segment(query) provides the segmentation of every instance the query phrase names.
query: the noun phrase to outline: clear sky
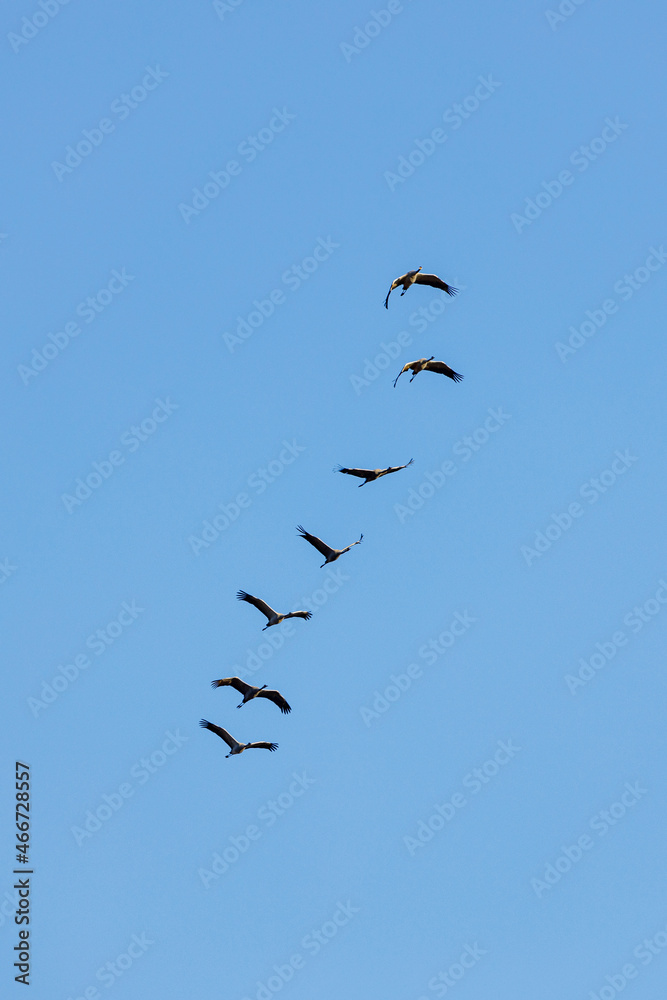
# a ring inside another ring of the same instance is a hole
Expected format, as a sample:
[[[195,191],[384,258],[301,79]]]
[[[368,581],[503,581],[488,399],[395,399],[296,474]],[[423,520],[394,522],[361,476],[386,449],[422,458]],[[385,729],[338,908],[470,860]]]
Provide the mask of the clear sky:
[[[6,995],[24,995],[16,974],[14,761],[30,765],[30,978],[34,1000],[216,997],[226,1000],[461,997],[659,1000],[667,980],[667,903],[664,888],[666,559],[665,552],[665,301],[666,297],[664,12],[648,2],[521,2],[236,0],[136,4],[11,0],[0,13],[4,93],[0,275],[3,302],[0,593],[4,661],[0,952]],[[237,708],[239,693],[209,683],[232,674],[278,689],[293,707],[289,716],[265,699]],[[419,285],[382,303],[393,278],[420,265],[461,289],[457,297]],[[240,741],[273,740],[280,748],[225,759],[226,745],[197,724],[202,717],[227,728]],[[235,598],[242,588],[283,612],[311,608],[314,616],[262,631],[263,616]],[[465,376],[459,384],[428,371],[391,385],[403,364],[433,355]],[[297,533],[298,524],[337,548],[364,539],[330,568]],[[409,468],[363,487],[334,468],[403,466]]]

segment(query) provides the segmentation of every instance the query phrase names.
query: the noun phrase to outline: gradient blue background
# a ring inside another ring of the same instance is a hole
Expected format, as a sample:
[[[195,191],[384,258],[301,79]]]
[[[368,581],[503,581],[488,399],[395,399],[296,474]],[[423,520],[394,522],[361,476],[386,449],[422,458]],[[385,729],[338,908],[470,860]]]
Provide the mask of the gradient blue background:
[[[632,951],[665,928],[664,605],[636,634],[622,620],[654,596],[667,572],[664,544],[665,266],[625,301],[615,287],[664,241],[664,36],[667,18],[654,4],[588,1],[551,27],[544,4],[412,0],[356,55],[342,49],[385,3],[246,0],[225,14],[210,3],[69,3],[15,53],[8,38],[38,6],[15,0],[2,11],[3,139],[0,269],[4,332],[0,370],[3,422],[0,556],[13,568],[0,587],[5,678],[2,736],[2,900],[13,884],[13,760],[28,760],[32,775],[32,998],[81,998],[91,986],[116,998],[249,997],[296,953],[305,963],[279,991],[286,998],[436,997],[428,983],[476,942],[486,953],[451,992],[460,998],[589,997],[631,961],[639,972],[623,991],[628,1000],[659,1000],[667,983],[667,951],[643,966]],[[209,680],[237,671],[267,638],[258,612],[234,599],[241,587],[285,611],[302,606],[327,578],[318,553],[296,537],[297,523],[340,548],[364,533],[364,541],[339,561],[339,587],[250,678],[279,688],[294,708],[286,718],[266,700],[236,710],[237,692],[210,690]],[[18,370],[122,267],[134,280],[26,386]],[[410,854],[406,841],[495,752],[500,739],[522,748],[428,844]],[[422,287],[381,305],[393,277],[420,264],[462,289],[456,300]],[[232,158],[243,167],[219,196],[187,224],[178,207]],[[564,678],[620,629],[629,641],[587,684],[571,694]],[[226,760],[224,744],[196,726],[202,716],[228,727],[239,740],[274,739],[281,748]],[[51,166],[106,116],[116,129],[61,181]],[[566,168],[575,181],[519,233],[511,217]],[[208,547],[195,554],[190,539],[242,491],[252,502]],[[611,297],[619,310],[565,362],[555,348]],[[619,799],[627,781],[647,791],[604,838],[590,831],[590,819]],[[392,191],[385,176],[437,127],[448,139]],[[248,339],[231,351],[224,337],[276,288],[286,297]],[[116,449],[126,460],[70,513],[62,498]],[[530,885],[586,832],[595,844],[549,891]],[[157,65],[169,76],[122,122],[109,108]],[[72,831],[127,781],[134,794],[80,846]],[[578,500],[584,513],[537,559],[521,555],[553,519]],[[85,644],[133,599],[144,610],[101,656]],[[64,665],[87,650],[92,664],[44,709],[30,708]],[[402,364],[432,354],[465,375],[460,385],[426,373],[391,384]],[[262,833],[207,889],[199,874],[251,825]],[[626,449],[637,459],[593,505],[579,491]],[[377,719],[362,713],[411,662],[424,673]],[[296,116],[251,163],[236,150],[271,121],[276,107]],[[452,449],[486,420],[490,407],[510,416],[468,462]],[[476,622],[430,667],[418,651],[450,626],[456,612]],[[95,974],[125,951],[134,934],[155,942],[109,988]],[[628,126],[584,172],[569,160],[601,133],[608,116]],[[332,467],[401,465],[414,456],[413,467],[362,489]],[[178,406],[134,452],[121,442],[129,428],[150,417],[158,398]],[[442,119],[489,75],[500,85],[457,129]],[[458,470],[411,516],[396,511],[449,458]],[[303,942],[347,901],[358,911],[316,955]],[[338,246],[294,291],[282,276],[312,253],[320,238]],[[271,825],[257,814],[291,786],[295,772],[314,783]],[[6,905],[0,929],[0,974],[12,996],[15,929]],[[160,750],[168,730],[187,739],[143,784],[137,762]],[[282,454],[285,440],[302,449],[261,494],[248,481]],[[412,339],[375,378],[355,382],[402,330]],[[415,310],[433,304],[441,313],[420,332]]]

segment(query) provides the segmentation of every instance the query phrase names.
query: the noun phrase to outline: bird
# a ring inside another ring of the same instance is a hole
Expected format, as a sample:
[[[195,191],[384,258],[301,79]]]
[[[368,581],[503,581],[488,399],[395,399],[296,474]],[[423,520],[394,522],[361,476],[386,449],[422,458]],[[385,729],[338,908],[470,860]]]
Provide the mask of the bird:
[[[263,614],[268,618],[268,624],[261,630],[265,630],[269,627],[280,624],[284,619],[299,617],[307,620],[312,617],[312,613],[307,611],[300,611],[281,614],[275,611],[262,600],[240,590],[237,594],[237,599],[245,601],[253,605]]]
[[[318,550],[325,558],[325,562],[319,567],[322,568],[326,565],[335,561],[343,554],[348,551],[355,545],[360,543],[363,539],[363,534],[361,534],[359,540],[352,543],[342,550],[331,548],[319,538],[309,533],[301,526],[297,526],[297,530],[301,533],[300,536],[306,540]]]
[[[438,288],[444,291],[451,296],[457,295],[458,290],[445,282],[434,274],[422,273],[422,266],[417,269],[406,273],[393,281],[390,288],[385,301],[385,308],[388,308],[388,302],[391,292],[402,284],[403,290],[400,295],[403,296],[410,286],[415,283],[423,284]]]
[[[456,372],[443,362],[433,360],[434,356],[428,359],[422,358],[416,361],[406,364],[399,373],[394,382],[394,387],[402,374],[408,370],[415,372],[409,382],[413,381],[417,374],[423,370],[431,371],[445,375],[457,382],[463,379],[463,375]]]
[[[287,714],[291,711],[291,707],[284,698],[277,690],[267,689],[267,684],[259,688],[246,683],[238,677],[229,677],[211,681],[211,687],[216,688],[222,686],[231,686],[243,695],[243,700],[236,708],[240,708],[249,701],[257,697],[261,697],[266,698],[274,702],[281,710],[283,714]]]
[[[226,757],[239,754],[249,748],[261,748],[274,751],[278,748],[278,744],[266,742],[238,743],[225,729],[214,724],[204,719],[201,719],[199,725],[213,732],[226,742],[230,749],[230,753]]]
[[[359,484],[360,487],[368,483],[376,480],[385,475],[399,471],[413,464],[414,460],[412,457],[409,462],[402,466],[371,470],[365,469],[350,469],[339,466],[334,471],[355,476],[360,478],[364,478],[364,482]]]

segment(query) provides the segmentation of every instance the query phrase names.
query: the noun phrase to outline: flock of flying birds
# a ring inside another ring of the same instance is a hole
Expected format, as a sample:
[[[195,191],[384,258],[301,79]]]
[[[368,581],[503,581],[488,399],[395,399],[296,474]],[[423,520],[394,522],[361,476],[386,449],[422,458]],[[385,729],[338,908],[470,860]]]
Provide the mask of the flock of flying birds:
[[[243,696],[238,708],[258,697],[269,699],[286,715],[291,711],[291,707],[279,691],[263,686],[257,687],[247,683],[238,677],[226,677],[211,682],[213,688],[231,686]],[[424,274],[420,266],[417,270],[408,272],[393,281],[385,300],[386,309],[392,290],[402,286],[401,296],[414,284],[425,284],[442,290],[453,297],[458,290],[432,274]],[[237,598],[252,605],[266,617],[267,622],[262,631],[291,618],[311,619],[312,615],[310,611],[296,611],[283,614],[275,611],[263,600],[240,590],[237,594]],[[227,730],[201,718],[199,725],[218,735],[230,749],[227,757],[240,754],[246,749],[257,748],[273,751],[279,747],[276,743],[262,741],[258,742],[240,743],[232,737]],[[420,371],[430,371],[445,375],[457,383],[464,377],[441,361],[436,361],[432,358],[422,358],[405,365],[394,381],[394,387],[402,374],[410,369],[413,373],[410,383]],[[298,526],[299,537],[303,538],[316,548],[324,558],[321,568],[333,562],[363,540],[363,534],[354,542],[342,549],[333,549],[316,536],[306,531],[302,526]],[[336,471],[363,479],[359,486],[406,468],[414,462],[412,458],[406,465],[373,470],[338,467]]]

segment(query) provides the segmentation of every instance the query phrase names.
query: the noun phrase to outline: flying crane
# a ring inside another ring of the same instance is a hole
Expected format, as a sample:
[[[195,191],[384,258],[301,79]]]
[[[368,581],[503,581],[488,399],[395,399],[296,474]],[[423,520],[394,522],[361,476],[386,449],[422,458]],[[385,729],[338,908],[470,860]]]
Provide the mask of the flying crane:
[[[442,290],[451,296],[456,295],[458,290],[445,282],[436,275],[427,273],[422,273],[422,266],[417,269],[406,273],[393,281],[390,288],[385,301],[385,308],[388,308],[388,302],[391,292],[399,286],[403,286],[402,297],[412,284],[425,284]]]
[[[300,611],[281,614],[275,611],[264,601],[241,590],[237,594],[237,599],[242,600],[251,604],[257,608],[268,619],[268,623],[262,630],[281,623],[284,619],[299,617],[307,620],[312,617],[312,613],[307,611]]]
[[[434,361],[434,356],[428,359],[422,358],[405,365],[394,381],[394,387],[402,374],[408,370],[412,370],[414,374],[410,380],[411,383],[418,373],[424,370],[442,374],[447,376],[456,382],[462,380],[464,376],[451,369],[446,363],[439,361]]]
[[[319,567],[322,568],[326,565],[335,561],[343,554],[348,551],[355,545],[360,543],[363,539],[363,533],[358,540],[352,543],[343,549],[333,549],[316,536],[309,533],[301,526],[297,526],[297,530],[300,532],[300,536],[306,540],[318,550],[325,558],[325,562]]]

